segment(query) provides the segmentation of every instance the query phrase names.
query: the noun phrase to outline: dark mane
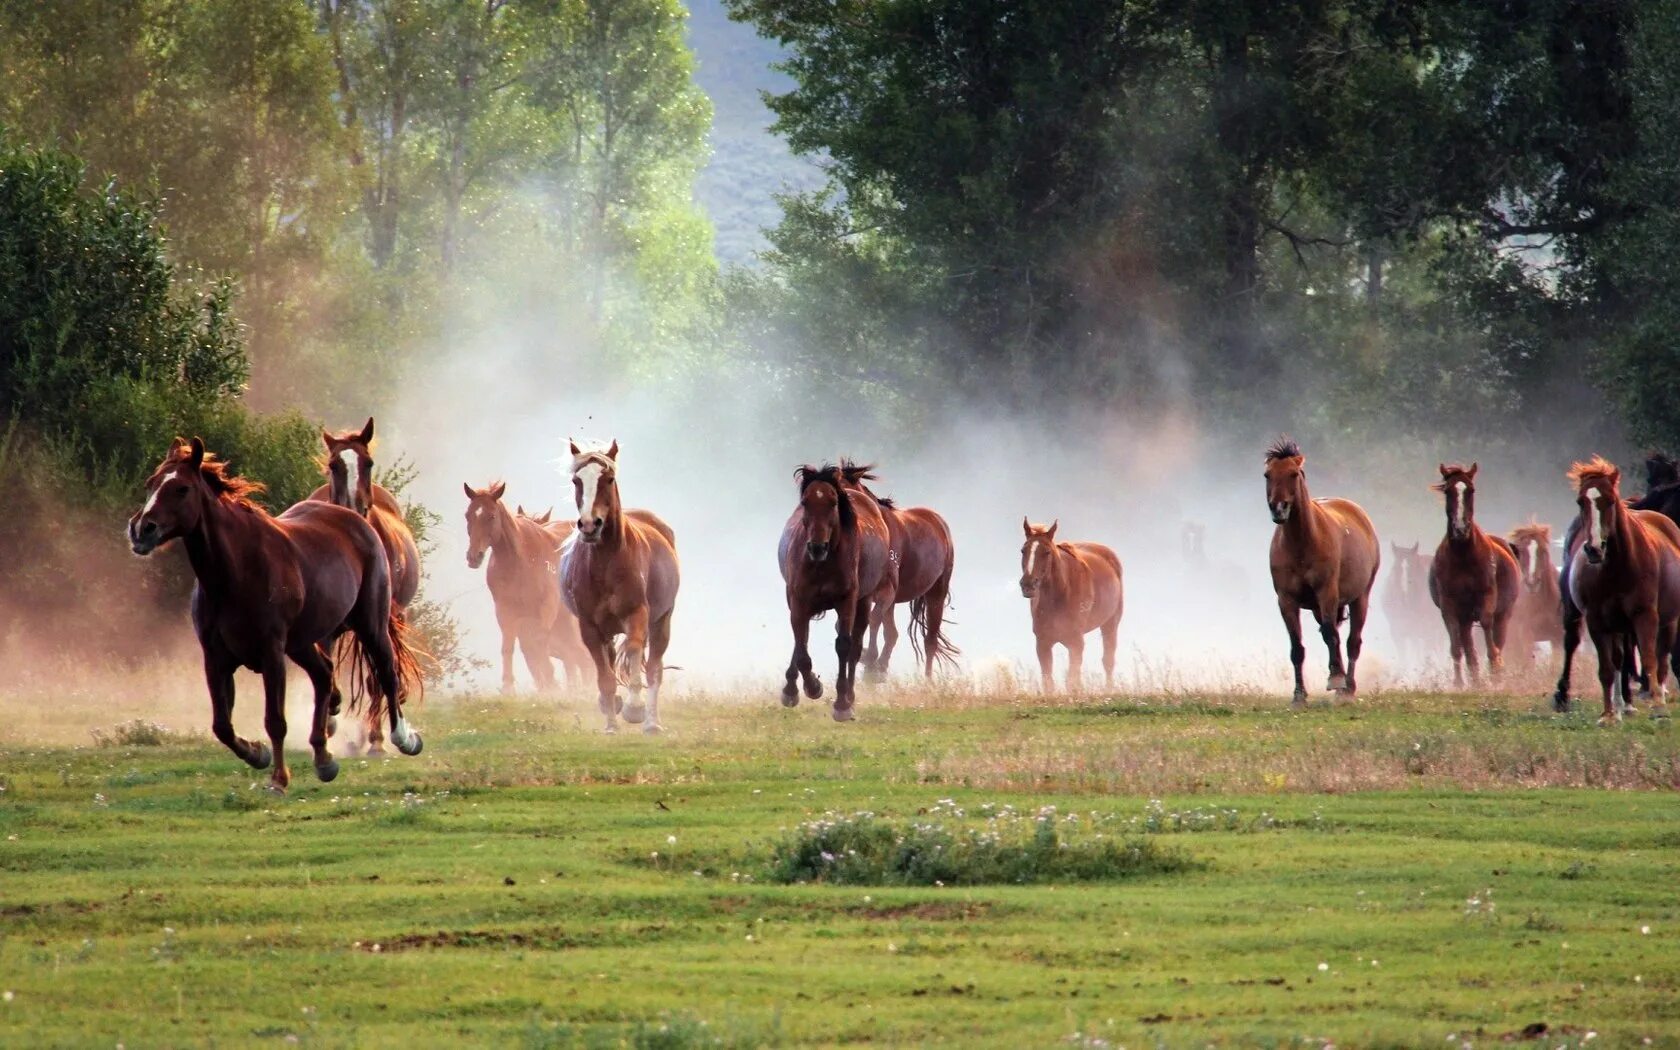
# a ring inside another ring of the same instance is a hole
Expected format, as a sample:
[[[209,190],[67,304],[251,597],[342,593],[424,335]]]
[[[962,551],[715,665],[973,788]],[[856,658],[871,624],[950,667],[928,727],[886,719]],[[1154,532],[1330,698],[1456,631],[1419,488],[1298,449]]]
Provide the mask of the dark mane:
[[[1268,462],[1299,457],[1303,454],[1297,442],[1286,436],[1280,436],[1266,451],[1265,458]]]
[[[896,504],[892,498],[880,496],[863,482],[870,480],[879,480],[879,476],[875,473],[873,464],[859,465],[848,459],[842,459],[841,471],[845,481],[854,486],[869,496],[881,507],[889,509],[895,508]]]
[[[819,467],[808,464],[801,465],[795,468],[794,477],[799,486],[801,497],[814,484],[821,482],[833,487],[837,495],[839,515],[842,529],[848,532],[854,531],[856,523],[855,511],[845,485],[848,478],[847,470],[857,469],[848,461],[842,461],[841,467],[827,462]]]

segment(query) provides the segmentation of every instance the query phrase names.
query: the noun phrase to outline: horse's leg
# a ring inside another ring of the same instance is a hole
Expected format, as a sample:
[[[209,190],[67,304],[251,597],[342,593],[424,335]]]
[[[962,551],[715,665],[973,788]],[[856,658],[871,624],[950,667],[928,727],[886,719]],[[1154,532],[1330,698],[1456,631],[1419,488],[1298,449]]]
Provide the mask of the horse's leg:
[[[1459,635],[1457,648],[1463,655],[1466,668],[1465,679],[1472,688],[1479,684],[1481,680],[1480,659],[1475,647],[1473,634],[1475,622],[1469,619],[1461,619],[1456,622]]]
[[[1589,623],[1589,635],[1596,649],[1598,660],[1598,677],[1602,691],[1603,709],[1598,724],[1612,724],[1620,720],[1620,715],[1615,705],[1615,680],[1621,666],[1618,637],[1612,632],[1595,630]]]
[[[283,752],[287,725],[285,711],[286,671],[284,654],[277,649],[266,655],[261,669],[265,696],[265,726],[274,759],[269,788],[276,793],[284,793],[289,785],[290,776]]]
[[[1667,717],[1666,700],[1666,686],[1669,668],[1667,661],[1673,646],[1678,624],[1673,620],[1659,622],[1656,637],[1655,697],[1650,714],[1652,718]]]
[[[796,679],[802,678],[806,696],[811,699],[820,699],[822,695],[822,686],[819,678],[813,672],[812,660],[808,648],[810,617],[803,607],[790,610],[790,622],[794,643],[782,693],[782,704],[787,707],[797,706],[799,700]]]
[[[874,667],[874,673],[877,678],[885,678],[888,672],[891,657],[899,638],[899,631],[896,625],[895,605],[887,605],[883,614],[879,617],[882,630],[882,646]]]
[[[1316,614],[1322,639],[1328,650],[1329,660],[1327,690],[1337,692],[1345,692],[1347,678],[1343,659],[1340,632],[1337,621],[1340,605],[1333,596],[1327,599],[1321,599]]]
[[[1484,642],[1487,652],[1490,679],[1497,681],[1502,678],[1504,667],[1504,656],[1511,613],[1507,611],[1503,614],[1496,613],[1490,618],[1491,622],[1484,621]]]
[[[329,668],[335,670],[330,685],[328,719],[326,730],[329,737],[333,736],[337,729],[337,717],[341,711],[343,699],[341,690],[337,683],[335,662],[328,647],[330,643],[317,643],[316,649],[319,655]]]
[[[521,621],[518,637],[519,648],[538,691],[542,693],[552,693],[555,688],[555,679],[553,671],[553,661],[548,645],[547,632],[537,618],[528,618]]]
[[[1068,667],[1066,675],[1066,689],[1070,695],[1077,695],[1083,692],[1083,670],[1082,666],[1084,647],[1084,634],[1076,634],[1067,642],[1068,658]]]
[[[861,655],[861,631],[866,630],[869,611],[868,599],[862,595],[840,603],[836,609],[836,636],[835,647],[838,663],[835,700],[830,714],[837,721],[852,720],[852,709],[855,703],[855,675],[858,661]]]
[[[1119,613],[1101,626],[1102,654],[1102,664],[1105,676],[1105,687],[1112,692],[1114,684],[1114,670],[1117,647],[1117,636],[1120,623]]]
[[[1660,675],[1651,673],[1656,663],[1657,644],[1660,621],[1656,610],[1652,609],[1634,618],[1634,635],[1640,662],[1641,688],[1639,695],[1640,699],[1651,699],[1654,695],[1652,688]]]
[[[646,720],[642,730],[646,734],[659,734],[663,728],[658,715],[658,702],[664,668],[663,660],[670,642],[672,611],[668,611],[665,615],[650,624],[645,672],[649,695]]]
[[[1349,631],[1346,645],[1347,657],[1347,667],[1344,694],[1350,697],[1357,695],[1356,672],[1356,665],[1362,650],[1363,631],[1369,611],[1369,595],[1367,594],[1350,604]]]
[[[1292,697],[1292,706],[1300,707],[1306,705],[1307,695],[1304,685],[1303,670],[1306,651],[1302,638],[1300,618],[1301,608],[1299,603],[1288,597],[1280,595],[1278,599],[1279,609],[1290,640],[1290,654],[1294,675],[1294,689]]]
[[[1441,613],[1443,625],[1448,637],[1450,654],[1453,667],[1454,688],[1463,688],[1465,684],[1463,670],[1464,650],[1463,635],[1456,617],[1444,608]]]
[[[1036,634],[1036,650],[1041,672],[1041,689],[1046,696],[1055,693],[1053,678],[1053,653],[1054,641],[1045,634]]]
[[[599,709],[606,720],[604,731],[609,734],[617,732],[617,719],[618,707],[617,694],[618,682],[612,652],[606,640],[592,623],[580,621],[580,636],[595,665]]]
[[[235,664],[213,657],[207,650],[204,654],[204,669],[212,705],[212,731],[216,738],[245,763],[256,769],[268,768],[274,754],[266,744],[238,737],[234,732],[231,719],[235,696],[234,685]]]
[[[1571,601],[1560,601],[1562,628],[1561,648],[1563,657],[1562,666],[1553,697],[1554,712],[1567,713],[1569,705],[1568,697],[1571,685],[1572,665],[1576,651],[1579,646],[1582,617]]]
[[[333,684],[333,667],[330,659],[326,658],[320,647],[314,644],[289,651],[290,658],[302,668],[310,678],[314,691],[314,704],[309,741],[313,752],[313,763],[319,779],[323,782],[331,782],[338,774],[340,768],[327,747],[328,735],[327,728],[329,699]]]
[[[625,680],[630,695],[621,712],[625,721],[632,724],[642,724],[647,716],[647,709],[643,699],[644,682],[643,678],[646,661],[649,632],[649,608],[642,604],[625,620],[626,634],[623,650],[627,665]]]
[[[891,601],[876,601],[869,602],[870,608],[867,633],[867,643],[862,662],[866,675],[877,675],[883,672],[878,644],[879,639],[886,625],[893,618],[893,606]]]
[[[501,635],[501,661],[502,665],[501,690],[502,694],[512,694],[516,689],[513,667],[514,652],[517,639],[517,631],[513,623],[503,622],[498,618]]]

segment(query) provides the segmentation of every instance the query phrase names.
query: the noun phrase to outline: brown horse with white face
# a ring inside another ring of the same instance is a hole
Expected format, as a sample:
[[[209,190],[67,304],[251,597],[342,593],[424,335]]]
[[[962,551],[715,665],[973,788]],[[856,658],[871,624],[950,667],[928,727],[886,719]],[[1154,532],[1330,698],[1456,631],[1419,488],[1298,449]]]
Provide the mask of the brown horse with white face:
[[[1577,488],[1577,503],[1584,526],[1569,565],[1570,598],[1582,614],[1598,655],[1603,704],[1601,724],[1620,720],[1614,697],[1614,681],[1629,659],[1627,636],[1631,635],[1642,669],[1650,670],[1655,690],[1654,715],[1663,713],[1670,654],[1680,625],[1680,527],[1660,512],[1627,509],[1619,493],[1620,470],[1596,455],[1591,461],[1574,464],[1568,476]]]
[[[882,594],[890,563],[890,536],[877,502],[866,490],[847,481],[848,470],[861,479],[869,470],[844,460],[841,465],[799,466],[794,473],[800,500],[784,527],[778,546],[778,562],[785,586],[794,646],[782,693],[784,707],[798,705],[797,680],[802,679],[806,697],[817,700],[823,694],[820,680],[813,672],[808,645],[810,621],[825,611],[836,611],[836,652],[838,664],[832,717],[839,722],[854,718],[856,669],[863,652],[873,596]]]
[[[1068,652],[1066,687],[1070,693],[1082,692],[1084,635],[1100,629],[1103,648],[1102,661],[1106,685],[1112,689],[1118,630],[1124,610],[1122,565],[1116,553],[1105,545],[1086,542],[1057,542],[1059,520],[1042,527],[1022,518],[1025,541],[1021,550],[1022,570],[1020,585],[1023,596],[1029,599],[1032,624],[1044,693],[1053,692],[1053,647],[1060,643]]]
[[[1303,453],[1295,442],[1281,438],[1266,451],[1264,476],[1267,503],[1275,528],[1269,560],[1274,589],[1290,640],[1294,679],[1293,705],[1305,705],[1307,695],[1303,678],[1305,652],[1299,618],[1303,607],[1313,614],[1329,654],[1329,678],[1326,688],[1352,697],[1357,692],[1355,668],[1362,645],[1362,632],[1369,611],[1370,593],[1380,567],[1380,548],[1373,524],[1359,505],[1345,499],[1311,499],[1307,488]],[[1338,626],[1345,616],[1348,620],[1347,661],[1344,669]]]
[[[1464,663],[1469,664],[1469,679],[1472,684],[1479,678],[1479,667],[1472,636],[1473,625],[1481,624],[1490,673],[1496,677],[1502,670],[1508,624],[1516,608],[1519,588],[1519,568],[1507,542],[1487,535],[1474,520],[1475,486],[1478,464],[1473,463],[1467,468],[1457,464],[1439,464],[1440,482],[1432,487],[1443,495],[1447,531],[1436,550],[1429,573],[1429,593],[1440,614],[1447,633],[1454,669],[1454,685],[1465,686]]]
[[[560,548],[573,530],[572,522],[549,523],[547,513],[540,519],[509,512],[502,500],[507,485],[499,481],[480,490],[462,483],[467,498],[468,568],[477,569],[488,559],[486,578],[501,635],[502,692],[514,691],[513,658],[516,643],[539,690],[547,692],[556,687],[552,660],[560,659],[569,681],[580,682],[589,663],[575,616],[565,607],[555,582]]]
[[[558,572],[562,599],[578,621],[581,639],[595,666],[600,706],[609,733],[616,732],[620,710],[626,722],[643,725],[645,734],[662,732],[657,707],[680,577],[673,530],[650,511],[622,508],[617,479],[619,445],[614,440],[608,449],[583,449],[571,441],[571,472],[578,515],[575,532],[562,549]],[[616,693],[621,680],[631,692],[631,702],[623,705]],[[641,699],[644,681],[649,694],[645,707]],[[623,635],[623,648],[615,648],[615,640]]]
[[[1520,586],[1516,608],[1510,624],[1511,648],[1526,659],[1533,659],[1535,645],[1547,642],[1554,653],[1561,651],[1563,640],[1559,575],[1551,557],[1550,526],[1532,521],[1511,531],[1506,537],[1516,553],[1519,568]]]
[[[348,631],[381,687],[373,702],[403,696],[405,685],[418,679],[418,667],[404,644],[401,625],[391,605],[388,567],[378,539],[367,522],[350,510],[317,501],[302,501],[275,518],[250,499],[261,486],[232,475],[194,438],[190,443],[178,441],[147,482],[147,502],[128,522],[127,536],[134,553],[144,556],[174,539],[181,540],[196,578],[191,610],[213,708],[212,728],[216,738],[254,769],[273,767],[270,788],[284,792],[291,778],[284,758],[286,665],[288,658],[308,673],[315,691],[310,739],[317,775],[324,781],[335,779],[339,767],[327,749],[327,725],[335,692],[328,645]],[[263,674],[269,745],[240,738],[233,732],[234,672],[241,666]],[[419,754],[422,744],[393,699],[381,705],[390,719],[391,739],[405,754]]]

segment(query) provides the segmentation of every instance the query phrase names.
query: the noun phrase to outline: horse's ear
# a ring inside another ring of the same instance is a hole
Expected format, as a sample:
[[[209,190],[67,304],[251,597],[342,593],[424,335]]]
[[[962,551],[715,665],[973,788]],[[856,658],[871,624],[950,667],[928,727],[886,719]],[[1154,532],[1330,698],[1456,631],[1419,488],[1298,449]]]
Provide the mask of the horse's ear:
[[[330,450],[333,443],[333,439],[331,434],[323,428],[320,433],[324,445]]]
[[[367,420],[359,435],[360,440],[364,445],[372,442],[374,435],[374,419],[370,416]]]
[[[1438,471],[1444,479],[1449,473],[1447,465],[1444,463],[1438,463]]]
[[[205,453],[205,447],[201,438],[195,436],[191,439],[190,446],[190,465],[194,468],[198,468],[202,465]]]
[[[494,499],[500,501],[504,494],[506,489],[506,482],[499,482],[490,489],[489,494]]]
[[[1478,472],[1479,467],[1479,463],[1473,462],[1467,472],[1470,478],[1473,480]]]
[[[611,444],[606,453],[607,458],[615,462],[619,451],[619,445],[615,438]]]
[[[1047,532],[1048,539],[1053,543],[1059,524],[1059,519],[1054,519]]]
[[[1026,536],[1030,537],[1033,533],[1032,527],[1028,519],[1025,515],[1022,520],[1023,531]]]
[[[463,482],[463,489],[469,501],[475,499],[476,495],[475,490],[471,487],[469,483]]]
[[[575,456],[581,454],[581,450],[574,439],[569,438],[568,440],[570,452],[571,455]]]

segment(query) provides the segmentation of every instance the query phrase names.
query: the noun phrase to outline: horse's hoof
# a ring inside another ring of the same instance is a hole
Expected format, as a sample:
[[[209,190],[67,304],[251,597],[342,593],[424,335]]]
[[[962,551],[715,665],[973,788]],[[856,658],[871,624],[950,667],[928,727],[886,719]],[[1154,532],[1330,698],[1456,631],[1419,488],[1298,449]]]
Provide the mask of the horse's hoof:
[[[804,683],[804,691],[805,695],[808,699],[815,700],[820,699],[823,695],[823,687],[820,678],[813,676]]]
[[[852,705],[845,706],[835,705],[832,709],[831,716],[837,722],[848,722],[854,720],[854,713]]]
[[[628,704],[624,705],[620,713],[625,721],[632,724],[641,724],[646,716],[646,705],[637,699]]]
[[[364,757],[381,757],[388,754],[382,744],[372,743],[366,746],[363,752]]]
[[[1621,717],[1619,713],[1601,715],[1597,721],[1597,725],[1602,726],[1612,726],[1620,723]]]
[[[499,690],[502,695],[512,695],[515,691],[515,686],[514,682],[510,680],[502,683]]]
[[[334,759],[329,758],[325,763],[318,763],[315,767],[319,780],[324,783],[331,782],[337,778],[340,768],[339,763]]]
[[[609,723],[603,728],[603,733],[607,735],[615,735],[618,731],[617,724]]]
[[[797,690],[788,689],[781,692],[780,697],[781,705],[787,708],[793,708],[798,706],[799,702],[799,694]]]
[[[287,794],[287,784],[277,781],[272,780],[267,784],[266,789],[269,793],[274,795],[283,796]]]
[[[1555,695],[1552,699],[1552,708],[1555,714],[1567,714],[1570,710],[1570,706],[1569,699],[1565,696]]]
[[[248,761],[252,768],[261,770],[269,768],[273,761],[273,754],[269,744],[257,743],[254,757]]]
[[[1305,690],[1299,689],[1292,694],[1291,707],[1295,709],[1303,709],[1307,706],[1308,698]]]
[[[1341,674],[1334,674],[1329,677],[1326,687],[1326,691],[1337,692],[1347,692],[1347,679],[1345,675]]]
[[[405,747],[403,742],[393,741],[400,752],[408,756],[419,755],[423,749],[423,740],[420,733],[416,731],[410,731]]]
[[[644,725],[642,730],[645,735],[652,736],[656,736],[663,733],[663,727],[657,723],[649,723]]]

